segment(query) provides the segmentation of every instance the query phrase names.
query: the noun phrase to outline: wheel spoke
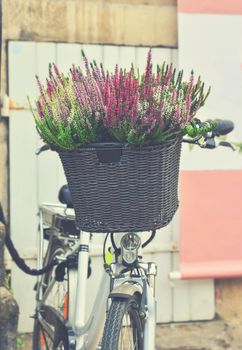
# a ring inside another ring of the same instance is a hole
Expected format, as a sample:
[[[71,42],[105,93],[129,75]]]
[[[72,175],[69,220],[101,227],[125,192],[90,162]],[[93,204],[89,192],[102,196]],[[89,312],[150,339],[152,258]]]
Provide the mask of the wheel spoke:
[[[47,337],[49,338],[49,337],[46,333],[42,326],[41,324],[40,335],[40,337],[41,349],[43,344],[43,349],[48,350],[50,350],[50,348],[48,344]]]
[[[63,281],[59,282],[55,281],[52,285],[51,290],[48,290],[48,295],[46,299],[44,297],[43,312],[40,305],[40,313],[42,312],[41,316],[46,324],[46,329],[44,324],[42,325],[37,316],[34,333],[34,350],[67,350],[66,339],[66,335],[62,328],[59,324],[58,317],[54,314],[52,315],[51,309],[53,309],[57,312],[66,320],[68,316],[68,280],[64,279]],[[65,253],[63,247],[58,244],[57,245],[50,256],[49,262],[53,260],[52,259],[58,255],[61,255]],[[45,275],[43,282],[48,286],[55,277],[55,270],[53,267],[52,271]],[[48,334],[48,327],[53,336]],[[44,294],[47,287],[43,291]]]

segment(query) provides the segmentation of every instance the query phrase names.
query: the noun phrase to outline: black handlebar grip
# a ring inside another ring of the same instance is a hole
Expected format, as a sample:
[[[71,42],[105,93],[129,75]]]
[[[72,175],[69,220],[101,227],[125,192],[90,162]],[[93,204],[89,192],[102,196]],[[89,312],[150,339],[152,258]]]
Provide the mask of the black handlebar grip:
[[[216,136],[225,135],[231,132],[234,128],[234,123],[232,121],[228,120],[216,120],[216,125],[214,130],[213,131],[215,135]]]

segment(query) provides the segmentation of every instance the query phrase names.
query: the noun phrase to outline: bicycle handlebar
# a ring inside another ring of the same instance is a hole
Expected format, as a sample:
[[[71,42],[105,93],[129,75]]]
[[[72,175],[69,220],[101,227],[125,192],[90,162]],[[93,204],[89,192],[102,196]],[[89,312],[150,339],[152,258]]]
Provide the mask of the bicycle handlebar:
[[[216,136],[226,135],[232,131],[233,131],[234,127],[234,123],[232,121],[228,120],[217,120],[216,123],[216,125],[213,131],[213,132],[215,135]]]
[[[217,144],[215,138],[224,135],[222,136],[226,135],[231,132],[234,128],[234,124],[232,121],[228,120],[209,120],[205,122],[202,122],[198,119],[196,119],[196,125],[197,129],[202,131],[203,129],[208,130],[206,129],[211,129],[211,131],[202,132],[198,132],[198,136],[194,137],[195,138],[189,137],[185,137],[183,138],[183,142],[192,144],[197,145],[202,148],[213,149],[217,148],[218,146],[222,146],[231,148],[231,149],[235,150],[235,147],[229,142],[225,141],[221,141]],[[198,142],[203,138],[204,142]]]

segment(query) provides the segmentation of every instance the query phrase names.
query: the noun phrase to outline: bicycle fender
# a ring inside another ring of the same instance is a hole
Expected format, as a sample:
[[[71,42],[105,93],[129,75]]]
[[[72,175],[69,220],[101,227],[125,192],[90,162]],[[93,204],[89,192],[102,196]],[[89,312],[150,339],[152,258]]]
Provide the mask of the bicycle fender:
[[[110,298],[116,298],[114,297],[123,298],[129,298],[135,294],[137,293],[141,295],[142,295],[143,290],[142,286],[138,283],[130,281],[127,281],[115,287],[109,295]]]

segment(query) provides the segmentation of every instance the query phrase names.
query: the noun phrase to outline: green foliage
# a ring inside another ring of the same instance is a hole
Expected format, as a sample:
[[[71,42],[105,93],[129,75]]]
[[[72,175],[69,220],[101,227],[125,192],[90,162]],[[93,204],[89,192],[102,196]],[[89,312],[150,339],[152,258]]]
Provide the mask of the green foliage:
[[[233,145],[238,149],[239,153],[241,153],[242,155],[242,142],[233,142]]]
[[[23,335],[22,334],[18,334],[16,341],[16,345],[17,349],[23,349],[25,348],[25,344],[23,339]]]
[[[98,121],[91,115],[86,114],[85,119],[82,115],[82,119],[78,114],[78,111],[73,108],[71,111],[69,122],[65,125],[59,120],[56,120],[48,114],[46,112],[45,118],[41,119],[36,116],[30,103],[30,107],[34,116],[37,130],[44,142],[52,146],[67,150],[72,150],[77,148],[81,146],[95,141],[97,137]]]
[[[11,274],[10,272],[6,272],[4,276],[4,281],[3,283],[5,284],[3,284],[6,289],[12,294],[13,294],[13,292],[11,286]]]
[[[186,125],[183,131],[183,134],[186,135],[191,136],[189,137],[194,138],[201,135],[205,135],[207,133],[211,131],[215,128],[217,124],[216,120],[208,122],[204,125],[201,126],[198,124],[194,120],[189,123],[191,124]]]

